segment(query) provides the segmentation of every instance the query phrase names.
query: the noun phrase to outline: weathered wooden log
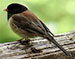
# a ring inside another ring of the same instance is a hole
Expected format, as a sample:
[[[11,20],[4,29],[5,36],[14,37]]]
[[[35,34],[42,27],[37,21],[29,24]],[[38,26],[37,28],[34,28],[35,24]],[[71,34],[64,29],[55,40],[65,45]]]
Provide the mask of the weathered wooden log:
[[[64,47],[68,52],[72,54],[72,57],[67,56],[58,48],[52,43],[49,43],[46,39],[40,38],[36,38],[38,39],[31,40],[31,43],[29,43],[33,45],[23,45],[18,42],[17,41],[13,42],[4,43],[0,44],[0,59],[75,59],[75,31],[71,31],[71,32],[66,33],[58,35],[57,35],[54,37],[58,43]],[[33,48],[39,49],[39,52],[41,49],[42,52],[37,53],[33,53],[33,49],[32,51]]]

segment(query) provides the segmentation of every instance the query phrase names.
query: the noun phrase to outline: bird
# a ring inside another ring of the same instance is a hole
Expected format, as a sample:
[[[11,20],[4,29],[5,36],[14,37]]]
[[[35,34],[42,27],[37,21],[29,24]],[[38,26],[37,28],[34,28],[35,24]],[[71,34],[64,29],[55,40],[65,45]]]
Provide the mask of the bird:
[[[3,10],[8,12],[7,13],[8,22],[10,26],[10,27],[12,30],[14,32],[21,37],[26,39],[38,37],[43,37],[43,38],[48,40],[48,41],[53,43],[61,50],[68,56],[71,56],[70,53],[69,53],[55,40],[53,36],[54,36],[54,35],[42,21],[34,14],[29,10],[30,9],[25,6],[19,3],[12,3],[8,5],[6,9]]]

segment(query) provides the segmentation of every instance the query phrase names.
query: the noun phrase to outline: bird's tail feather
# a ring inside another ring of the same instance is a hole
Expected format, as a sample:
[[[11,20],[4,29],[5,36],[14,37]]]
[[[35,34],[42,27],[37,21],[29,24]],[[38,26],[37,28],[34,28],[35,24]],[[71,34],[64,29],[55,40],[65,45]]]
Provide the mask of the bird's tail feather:
[[[47,39],[52,42],[59,48],[68,56],[71,56],[71,54],[66,51],[61,45],[59,45],[53,37],[49,35],[49,37]]]

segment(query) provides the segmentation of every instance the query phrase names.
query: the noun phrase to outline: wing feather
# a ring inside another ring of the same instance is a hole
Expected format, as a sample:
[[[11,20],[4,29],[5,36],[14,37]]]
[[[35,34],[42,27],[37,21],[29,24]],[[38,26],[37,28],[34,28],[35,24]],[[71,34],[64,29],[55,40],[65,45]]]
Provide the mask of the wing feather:
[[[12,16],[12,17],[14,21],[13,23],[19,28],[23,29],[23,30],[36,34],[40,34],[38,35],[42,34],[40,35],[45,35],[45,32],[41,29],[43,28],[39,28],[38,25],[37,25],[33,22],[28,20],[31,20],[29,18],[19,14],[16,14]]]

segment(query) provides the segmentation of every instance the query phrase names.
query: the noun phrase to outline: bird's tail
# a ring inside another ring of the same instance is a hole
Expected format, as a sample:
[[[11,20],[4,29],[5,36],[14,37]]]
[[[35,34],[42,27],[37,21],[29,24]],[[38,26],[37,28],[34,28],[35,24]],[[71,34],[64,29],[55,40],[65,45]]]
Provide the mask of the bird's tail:
[[[62,46],[58,44],[54,38],[50,35],[49,36],[47,39],[52,42],[59,48],[68,56],[71,56],[71,54],[66,51]]]

